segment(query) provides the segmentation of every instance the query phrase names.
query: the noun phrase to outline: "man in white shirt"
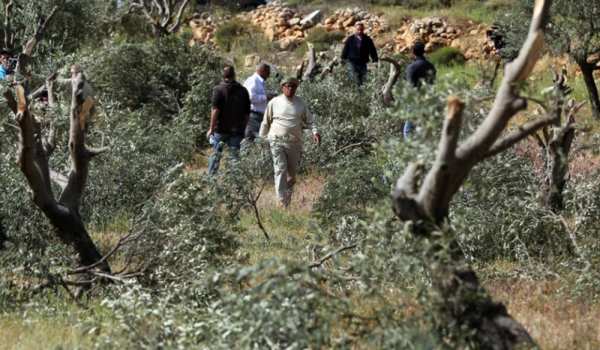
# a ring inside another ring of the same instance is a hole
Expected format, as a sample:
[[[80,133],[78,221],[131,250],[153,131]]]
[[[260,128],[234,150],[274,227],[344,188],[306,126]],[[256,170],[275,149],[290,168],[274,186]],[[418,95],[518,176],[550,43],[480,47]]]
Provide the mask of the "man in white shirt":
[[[253,75],[246,79],[243,85],[248,91],[251,102],[251,111],[249,121],[245,131],[245,136],[248,140],[253,141],[258,136],[259,130],[267,104],[267,103],[273,96],[266,93],[265,82],[270,75],[270,66],[265,63],[260,63],[257,67],[256,71]]]
[[[260,137],[268,139],[270,143],[274,166],[275,187],[278,199],[283,207],[287,207],[290,203],[294,184],[302,153],[303,135],[303,129],[311,129],[314,142],[320,144],[321,138],[312,115],[303,100],[295,95],[299,82],[296,78],[287,78],[282,81],[282,88],[283,94],[274,98],[268,103],[260,129]]]

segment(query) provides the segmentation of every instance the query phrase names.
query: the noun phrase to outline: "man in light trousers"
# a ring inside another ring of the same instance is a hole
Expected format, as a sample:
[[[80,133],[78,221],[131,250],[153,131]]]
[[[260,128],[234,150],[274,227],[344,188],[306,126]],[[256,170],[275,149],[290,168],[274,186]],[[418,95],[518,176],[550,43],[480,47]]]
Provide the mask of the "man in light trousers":
[[[274,165],[275,189],[281,206],[285,207],[289,206],[302,154],[303,136],[303,129],[311,129],[314,142],[320,145],[321,137],[317,130],[314,119],[304,101],[295,95],[299,82],[296,78],[285,78],[281,85],[283,94],[272,99],[267,106],[260,130],[260,137],[269,139]]]

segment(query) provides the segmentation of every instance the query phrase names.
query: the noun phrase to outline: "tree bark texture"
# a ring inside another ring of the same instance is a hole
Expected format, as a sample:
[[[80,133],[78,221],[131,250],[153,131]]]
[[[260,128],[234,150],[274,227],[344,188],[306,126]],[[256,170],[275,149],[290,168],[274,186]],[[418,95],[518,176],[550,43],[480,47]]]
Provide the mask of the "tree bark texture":
[[[576,59],[577,63],[581,69],[584,80],[588,94],[593,116],[597,119],[600,119],[600,98],[598,90],[595,82],[594,75],[595,65],[591,64],[584,60]]]
[[[566,78],[564,73],[554,75],[554,91],[555,101],[552,113],[554,113],[556,122],[542,129],[542,134],[536,133],[535,137],[543,153],[542,156],[544,160],[545,171],[542,186],[542,202],[544,206],[557,213],[564,209],[563,194],[565,188],[568,180],[569,170],[569,158],[571,147],[575,137],[575,115],[585,103],[576,104],[572,99],[565,103],[566,97],[572,92],[571,88],[566,85]]]
[[[465,181],[473,167],[485,159],[503,151],[547,125],[556,122],[556,115],[550,115],[523,125],[509,133],[504,133],[511,118],[527,107],[527,100],[519,95],[519,84],[528,78],[543,50],[544,42],[544,32],[549,16],[550,0],[536,0],[528,36],[516,59],[505,67],[505,73],[491,109],[487,116],[473,133],[460,142],[464,104],[457,97],[450,97],[436,157],[432,166],[426,173],[423,164],[417,163],[409,165],[392,194],[394,211],[402,221],[411,221],[414,234],[428,237],[434,241],[440,241],[439,245],[448,247],[429,255],[434,290],[441,298],[438,310],[446,329],[464,329],[472,335],[479,348],[490,349],[512,349],[520,347],[530,348],[536,345],[524,327],[510,316],[504,306],[494,302],[478,281],[476,274],[464,261],[464,256],[454,236],[447,237],[447,246],[438,237],[440,232],[447,236],[446,222],[450,211],[451,200]]]
[[[85,121],[94,102],[92,98],[83,99],[83,88],[85,81],[83,74],[79,73],[72,81],[72,100],[70,118],[69,148],[72,167],[65,187],[57,201],[54,195],[51,185],[51,174],[48,163],[48,159],[54,147],[52,140],[45,140],[39,123],[29,111],[27,98],[24,88],[18,84],[16,88],[16,101],[11,92],[5,94],[9,106],[15,114],[20,131],[18,162],[20,169],[25,176],[33,193],[33,201],[49,220],[56,230],[58,236],[63,242],[72,246],[78,254],[81,266],[90,266],[103,258],[89,235],[79,213],[80,202],[86,185],[90,159],[101,151],[88,149],[85,145]],[[111,272],[108,263],[104,262],[97,267],[102,271]]]

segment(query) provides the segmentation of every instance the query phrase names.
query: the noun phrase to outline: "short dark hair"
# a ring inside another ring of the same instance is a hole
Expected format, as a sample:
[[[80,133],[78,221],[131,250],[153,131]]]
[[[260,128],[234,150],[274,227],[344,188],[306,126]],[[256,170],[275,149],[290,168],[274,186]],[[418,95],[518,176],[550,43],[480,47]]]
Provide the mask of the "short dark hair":
[[[235,78],[235,71],[234,67],[230,65],[226,65],[223,70],[223,79],[230,80],[234,80]]]
[[[413,44],[413,46],[412,51],[415,56],[423,56],[425,52],[425,45],[423,42],[419,41],[418,41]]]

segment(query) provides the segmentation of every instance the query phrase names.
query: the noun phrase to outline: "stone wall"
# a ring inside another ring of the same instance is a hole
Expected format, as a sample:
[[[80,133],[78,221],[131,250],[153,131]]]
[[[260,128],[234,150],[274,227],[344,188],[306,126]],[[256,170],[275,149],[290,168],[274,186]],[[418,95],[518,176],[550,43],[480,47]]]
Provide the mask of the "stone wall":
[[[467,21],[459,24],[452,24],[446,19],[442,17],[429,17],[414,19],[408,19],[393,32],[382,15],[376,15],[359,8],[347,8],[338,10],[323,19],[320,11],[315,11],[309,14],[302,14],[280,1],[274,1],[266,5],[262,5],[255,9],[238,15],[236,19],[249,22],[261,29],[269,40],[275,43],[280,50],[293,50],[304,42],[307,35],[308,30],[316,26],[321,27],[328,31],[338,31],[348,34],[353,33],[356,22],[362,22],[365,26],[365,32],[374,38],[380,49],[389,53],[409,53],[413,43],[418,40],[426,43],[426,52],[431,52],[441,47],[454,47],[460,50],[467,59],[477,59],[488,58],[496,54],[493,41],[486,35],[489,30],[488,26]],[[213,20],[210,16],[204,14],[195,16],[190,22],[193,35],[193,43],[213,45],[217,20]]]

